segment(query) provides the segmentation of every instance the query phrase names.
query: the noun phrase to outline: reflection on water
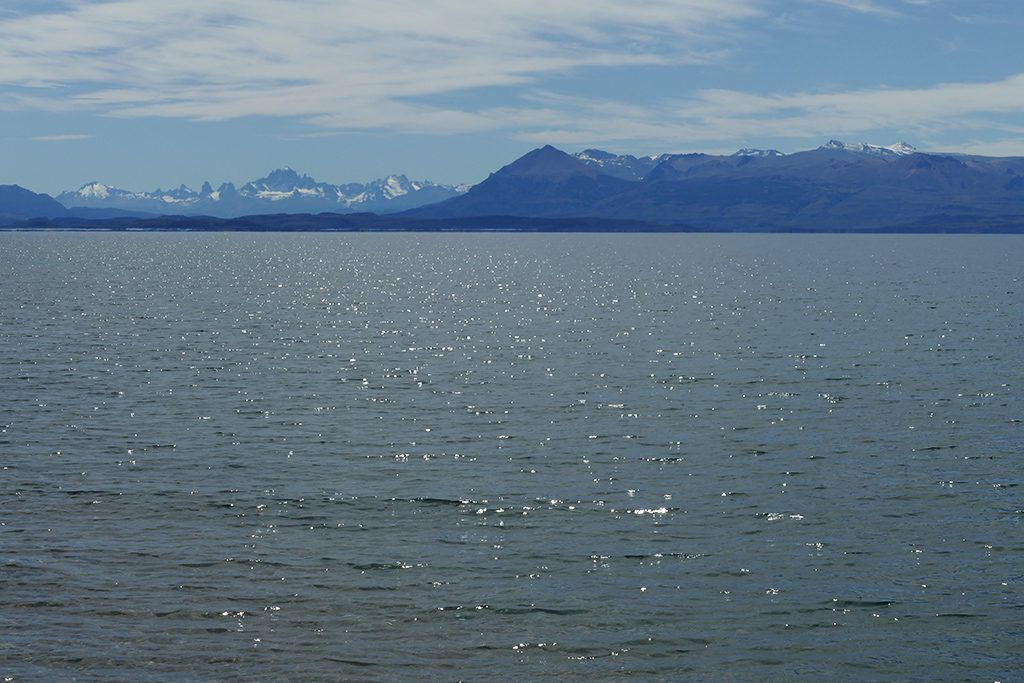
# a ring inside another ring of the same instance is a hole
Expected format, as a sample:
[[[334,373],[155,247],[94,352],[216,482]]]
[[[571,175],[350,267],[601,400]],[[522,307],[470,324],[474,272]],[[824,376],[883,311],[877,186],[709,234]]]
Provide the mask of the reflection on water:
[[[18,680],[89,679],[559,680],[636,679],[1014,679],[1021,676],[1022,542],[1022,238],[1010,237],[656,235],[334,235],[0,234],[0,600],[0,671]]]

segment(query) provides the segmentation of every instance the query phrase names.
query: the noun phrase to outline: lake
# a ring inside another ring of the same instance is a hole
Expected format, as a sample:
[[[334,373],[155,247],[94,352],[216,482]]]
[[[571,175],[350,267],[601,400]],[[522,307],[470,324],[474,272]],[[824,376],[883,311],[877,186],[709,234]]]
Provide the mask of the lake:
[[[0,238],[0,669],[7,680],[675,681],[680,680],[1021,680],[1024,676],[1024,266],[1024,236],[4,233]]]

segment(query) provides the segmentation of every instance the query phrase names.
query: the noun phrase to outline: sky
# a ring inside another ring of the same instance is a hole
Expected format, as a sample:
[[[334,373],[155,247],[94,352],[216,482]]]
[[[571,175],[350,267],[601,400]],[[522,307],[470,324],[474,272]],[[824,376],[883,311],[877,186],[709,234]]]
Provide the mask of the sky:
[[[326,182],[363,182],[393,173],[445,183],[474,183],[533,148],[549,143],[570,152],[592,147],[636,155],[682,152],[730,153],[745,146],[793,151],[817,147],[830,139],[886,145],[905,140],[921,150],[1024,156],[1024,2],[1015,0],[392,0],[4,0],[0,6],[0,182],[54,194],[94,181],[134,190],[247,182],[285,165]]]

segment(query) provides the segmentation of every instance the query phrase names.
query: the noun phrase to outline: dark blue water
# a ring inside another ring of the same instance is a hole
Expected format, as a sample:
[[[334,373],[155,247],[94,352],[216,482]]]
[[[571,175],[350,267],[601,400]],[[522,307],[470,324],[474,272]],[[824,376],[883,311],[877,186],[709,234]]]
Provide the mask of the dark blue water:
[[[1016,237],[653,235],[209,235],[0,234],[0,672],[9,680],[467,680],[938,680],[1024,680],[1024,357],[1024,239]]]

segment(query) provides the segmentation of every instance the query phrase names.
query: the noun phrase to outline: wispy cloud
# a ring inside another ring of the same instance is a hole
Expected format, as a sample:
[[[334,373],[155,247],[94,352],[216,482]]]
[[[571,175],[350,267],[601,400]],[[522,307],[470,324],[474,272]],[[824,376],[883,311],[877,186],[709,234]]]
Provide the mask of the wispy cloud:
[[[974,154],[986,156],[1024,156],[1024,140],[1019,137],[985,141],[972,140],[957,144],[943,146],[943,151],[967,154]]]
[[[997,119],[1020,113],[1024,95],[1024,73],[988,82],[939,83],[917,88],[869,88],[756,92],[725,88],[682,91],[636,102],[614,92],[583,98],[556,94],[553,81],[597,69],[688,68],[728,62],[732,49],[757,33],[756,28],[785,14],[791,0],[520,0],[500,3],[475,0],[391,0],[385,7],[356,0],[241,0],[154,2],[147,0],[85,0],[37,5],[19,0],[14,11],[0,14],[0,109],[88,112],[108,116],[226,120],[251,116],[299,119],[312,135],[352,131],[441,134],[496,131],[530,141],[588,145],[614,144],[657,151],[698,146],[724,148],[767,138],[800,141],[834,135],[869,136],[874,131],[900,129],[923,141],[954,130],[962,140],[1013,137]],[[862,20],[886,22],[931,0],[801,0],[803,7],[817,6],[834,18],[854,13]],[[82,139],[74,136],[39,136],[40,141]]]
[[[924,88],[901,89],[881,88],[829,93],[796,93],[761,96],[730,90],[708,90],[701,93],[691,112],[709,120],[727,116],[737,121],[770,119],[781,134],[794,127],[823,130],[859,128],[864,129],[912,125],[937,127],[962,125],[963,116],[1019,112],[1024,98],[1024,72],[996,82],[968,83],[946,83]]]
[[[353,0],[308,0],[300,4],[283,0],[179,0],[173,3],[154,3],[147,0],[116,0],[108,2],[75,2],[63,10],[0,19],[0,82],[31,91],[6,94],[6,107],[76,108],[119,117],[158,116],[214,120],[256,115],[308,117],[315,125],[357,128],[397,126],[444,131],[473,119],[478,125],[502,112],[469,112],[438,105],[414,105],[410,100],[477,88],[518,86],[592,67],[698,63],[720,52],[710,28],[756,15],[759,0],[518,0],[507,4],[469,0],[392,0],[386,7]]]
[[[832,5],[856,12],[886,16],[898,16],[900,13],[892,8],[871,0],[812,0],[820,4]],[[913,2],[913,0],[908,0],[908,2]],[[923,4],[919,0],[918,4]]]
[[[90,139],[94,136],[86,134],[75,133],[71,134],[60,134],[50,135],[34,136],[29,139],[35,141],[53,142],[76,141]]]
[[[901,130],[921,140],[936,139],[953,132],[962,139],[971,139],[978,130],[988,136],[1001,133],[1008,139],[1018,132],[1015,126],[998,120],[1000,115],[1018,113],[1024,98],[1024,73],[995,82],[983,83],[949,83],[915,89],[880,88],[828,93],[782,93],[759,95],[733,90],[709,89],[697,92],[693,98],[666,100],[655,105],[633,106],[609,100],[586,100],[547,93],[537,96],[536,103],[567,114],[563,117],[549,116],[556,124],[548,126],[541,122],[521,134],[526,140],[586,145],[602,141],[647,142],[657,152],[659,141],[678,140],[681,146],[726,149],[740,142],[770,138],[801,142],[833,136],[868,135],[876,131]],[[998,149],[1009,149],[1006,144],[977,142],[972,148],[994,153]]]

